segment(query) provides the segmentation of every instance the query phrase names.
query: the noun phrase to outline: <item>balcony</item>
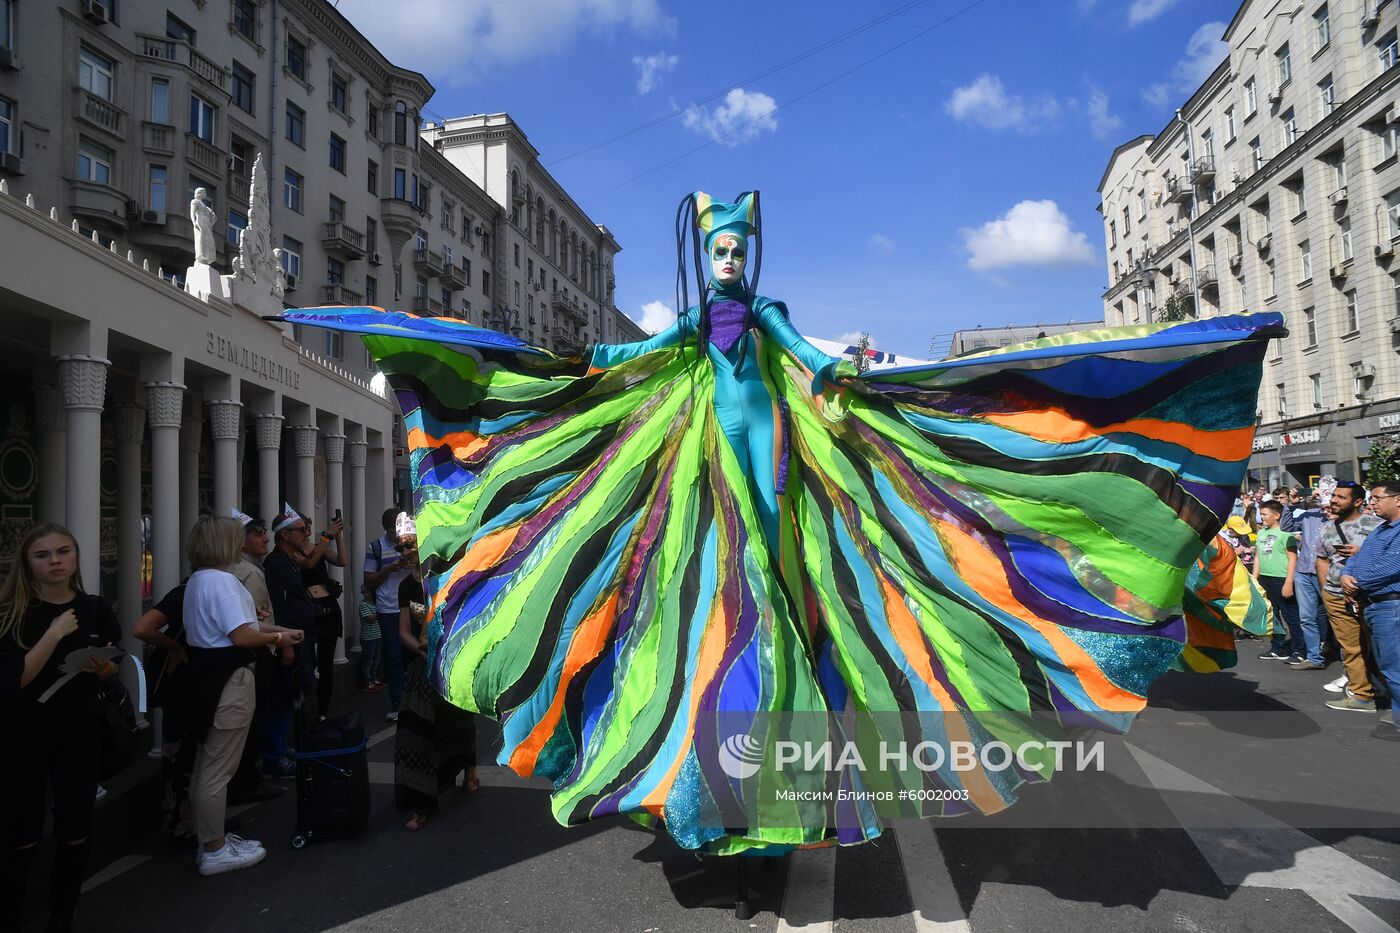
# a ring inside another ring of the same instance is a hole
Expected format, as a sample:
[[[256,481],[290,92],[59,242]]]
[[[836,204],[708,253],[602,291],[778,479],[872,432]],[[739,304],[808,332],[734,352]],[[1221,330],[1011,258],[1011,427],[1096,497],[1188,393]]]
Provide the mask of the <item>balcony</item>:
[[[568,297],[562,292],[554,292],[551,301],[551,306],[557,310],[571,317],[580,324],[587,324],[587,316],[585,312],[576,301]]]
[[[465,270],[446,261],[439,276],[441,287],[451,290],[465,289],[469,284],[467,280]]]
[[[552,336],[555,353],[566,356],[574,356],[581,353],[584,347],[582,341],[562,333],[557,333]]]
[[[80,87],[75,87],[73,91],[74,95],[74,113],[76,117],[120,139],[125,139],[125,112],[108,101]]]
[[[1218,291],[1219,285],[1218,277],[1213,269],[1204,269],[1197,273],[1197,288],[1202,293],[1209,291]]]
[[[245,175],[229,172],[227,185],[228,197],[232,200],[247,205],[250,197],[250,179]]]
[[[341,221],[334,221],[323,224],[323,247],[328,254],[349,260],[356,260],[364,258],[366,254],[364,234]]]
[[[1192,181],[1198,185],[1205,185],[1214,180],[1216,175],[1213,156],[1206,156],[1196,160],[1192,172]]]
[[[147,35],[137,35],[140,53],[143,57],[182,65],[191,72],[227,94],[230,72],[212,60],[203,56],[183,41],[162,37]]]
[[[1193,196],[1192,189],[1187,185],[1183,184],[1180,178],[1174,176],[1168,179],[1166,189],[1166,199],[1167,203],[1184,202],[1189,202]]]
[[[363,304],[364,297],[362,293],[354,291],[342,283],[331,283],[323,286],[323,304],[328,305],[359,306]]]
[[[143,122],[142,127],[142,147],[147,153],[173,157],[175,152],[174,138],[177,131],[175,127],[166,124]]]
[[[430,276],[438,277],[442,275],[443,269],[443,260],[441,254],[428,249],[416,249],[414,253],[414,266],[417,271],[422,272]]]
[[[186,158],[189,165],[200,169],[208,175],[217,178],[224,174],[227,168],[227,158],[226,153],[194,134],[186,132]]]
[[[440,316],[443,312],[443,306],[441,301],[425,296],[415,296],[412,301],[412,305],[411,309],[414,314],[430,316]]]

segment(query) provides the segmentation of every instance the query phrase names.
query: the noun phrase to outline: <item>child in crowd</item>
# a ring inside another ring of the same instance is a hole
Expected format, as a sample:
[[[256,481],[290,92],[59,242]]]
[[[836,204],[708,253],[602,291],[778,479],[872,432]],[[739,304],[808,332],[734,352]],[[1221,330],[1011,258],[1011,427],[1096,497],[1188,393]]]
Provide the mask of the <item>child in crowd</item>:
[[[1304,645],[1298,604],[1294,592],[1294,582],[1299,548],[1297,535],[1283,531],[1280,526],[1283,507],[1277,500],[1268,500],[1260,504],[1261,527],[1257,535],[1256,554],[1253,574],[1265,591],[1275,612],[1272,646],[1258,657],[1267,660],[1283,660],[1294,664],[1303,660]]]
[[[385,688],[385,683],[377,679],[382,635],[376,611],[374,593],[368,586],[362,589],[358,610],[360,621],[362,690],[366,693],[376,693]]]

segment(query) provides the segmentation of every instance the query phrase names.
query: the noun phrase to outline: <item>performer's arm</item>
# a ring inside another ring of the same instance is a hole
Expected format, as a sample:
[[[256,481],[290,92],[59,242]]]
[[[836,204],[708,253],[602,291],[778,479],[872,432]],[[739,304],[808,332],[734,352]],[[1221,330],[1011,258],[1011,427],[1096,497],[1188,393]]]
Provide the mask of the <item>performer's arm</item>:
[[[644,341],[622,344],[598,344],[593,349],[591,365],[594,369],[607,369],[652,352],[677,345],[698,329],[699,307],[691,307],[672,326]]]
[[[788,316],[786,306],[781,302],[760,298],[756,302],[755,315],[764,331],[799,362],[813,373],[812,392],[819,393],[822,389],[822,379],[833,380],[838,361],[820,350],[805,339],[792,324]]]

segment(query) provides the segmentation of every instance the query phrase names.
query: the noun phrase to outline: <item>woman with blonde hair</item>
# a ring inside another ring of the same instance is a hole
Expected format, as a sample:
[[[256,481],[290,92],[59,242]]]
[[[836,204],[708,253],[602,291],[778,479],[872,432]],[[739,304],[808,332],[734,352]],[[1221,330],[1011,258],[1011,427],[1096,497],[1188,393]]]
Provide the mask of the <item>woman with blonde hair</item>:
[[[79,547],[70,531],[56,524],[40,524],[24,535],[0,591],[0,747],[4,747],[9,762],[0,771],[0,795],[4,808],[3,832],[0,836],[0,915],[18,927],[31,866],[42,837],[47,783],[53,798],[55,853],[49,887],[49,930],[70,930],[89,852],[94,800],[99,776],[101,743],[97,683],[117,669],[111,661],[88,657],[74,673],[64,663],[71,652],[116,644],[122,635],[114,611],[101,597],[84,593],[79,570]]]
[[[228,783],[238,767],[256,703],[252,667],[257,649],[301,642],[302,632],[280,628],[260,618],[249,592],[228,569],[241,558],[244,536],[242,524],[229,516],[200,518],[190,533],[187,551],[192,571],[186,586],[183,611],[189,660],[189,691],[185,705],[185,735],[199,743],[190,785],[190,799],[198,842],[196,865],[201,875],[215,875],[260,863],[267,853],[259,842],[224,833]]]

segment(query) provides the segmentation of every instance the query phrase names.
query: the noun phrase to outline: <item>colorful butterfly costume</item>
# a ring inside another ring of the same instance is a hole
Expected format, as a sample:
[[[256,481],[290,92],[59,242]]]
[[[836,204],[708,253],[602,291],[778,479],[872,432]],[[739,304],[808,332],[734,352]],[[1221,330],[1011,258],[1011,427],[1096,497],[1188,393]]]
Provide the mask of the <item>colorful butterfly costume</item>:
[[[1177,663],[1187,636],[1181,605],[1188,575],[1228,513],[1250,452],[1263,353],[1283,322],[1273,314],[1065,334],[996,353],[857,376],[801,339],[781,304],[742,290],[706,289],[670,330],[640,344],[596,347],[587,359],[566,359],[466,323],[351,307],[287,311],[286,321],[359,333],[389,379],[406,414],[435,683],[452,703],[502,721],[501,764],[554,781],[553,811],[564,824],[622,812],[660,821],[683,847],[727,854],[869,840],[881,831],[876,808],[856,802],[832,808],[775,802],[775,784],[869,787],[910,780],[845,769],[834,775],[737,779],[723,761],[741,722],[752,747],[769,750],[785,729],[808,730],[829,711],[928,713],[884,721],[893,738],[973,741],[1048,736],[1058,724],[1125,730],[1153,680]],[[1049,776],[1046,760],[995,772],[938,770],[911,779],[966,797],[924,804],[925,815],[998,811],[1014,801],[1019,784]]]

